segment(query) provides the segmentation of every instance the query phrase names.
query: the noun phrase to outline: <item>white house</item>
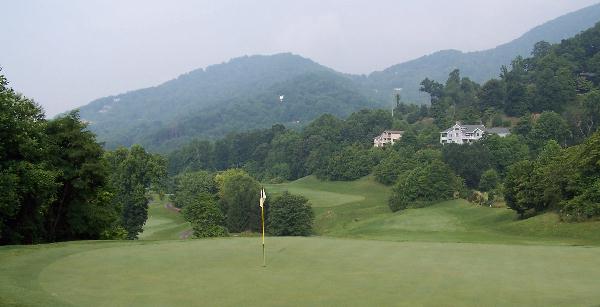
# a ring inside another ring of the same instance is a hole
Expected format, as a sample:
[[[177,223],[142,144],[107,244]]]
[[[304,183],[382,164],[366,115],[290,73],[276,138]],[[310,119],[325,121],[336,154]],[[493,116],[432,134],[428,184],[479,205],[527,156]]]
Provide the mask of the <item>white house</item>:
[[[440,143],[445,144],[449,143],[464,144],[472,143],[482,138],[486,134],[496,134],[502,137],[509,135],[510,133],[508,128],[499,127],[487,128],[483,125],[463,125],[457,121],[455,125],[441,132],[440,133]]]
[[[383,147],[389,144],[392,145],[403,136],[404,131],[385,130],[378,136],[374,138],[374,147]]]

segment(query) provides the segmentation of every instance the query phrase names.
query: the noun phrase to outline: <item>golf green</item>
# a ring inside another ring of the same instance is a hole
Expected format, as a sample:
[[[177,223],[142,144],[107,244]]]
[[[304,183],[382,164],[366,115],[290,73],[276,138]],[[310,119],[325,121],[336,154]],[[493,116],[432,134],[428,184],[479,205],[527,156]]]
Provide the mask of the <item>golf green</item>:
[[[0,249],[0,273],[0,297],[9,303],[29,305],[44,301],[46,305],[105,306],[176,306],[205,305],[209,306],[354,305],[371,306],[394,305],[462,305],[535,305],[572,306],[597,304],[600,300],[600,247],[503,245],[499,244],[392,242],[321,238],[283,238],[267,238],[268,267],[261,267],[260,242],[255,238],[234,238],[182,241],[91,243],[45,245],[29,249],[9,248]],[[9,253],[19,251],[19,257],[6,257]],[[18,293],[27,293],[27,297],[19,297]],[[26,288],[11,292],[17,286]],[[19,279],[27,282],[15,283]]]
[[[27,246],[0,246],[0,306],[299,306],[458,306],[591,306],[600,304],[600,222],[564,223],[555,213],[547,213],[521,221],[511,209],[474,206],[463,200],[447,201],[423,208],[391,213],[386,204],[391,189],[376,183],[371,176],[352,182],[322,182],[311,176],[290,183],[266,186],[272,197],[286,190],[306,196],[314,206],[316,214],[315,229],[318,236],[303,238],[267,237],[267,267],[262,267],[260,240],[256,237],[233,237],[219,239],[181,240],[191,227],[178,212],[167,205],[168,201],[155,198],[150,205],[148,221],[139,241],[85,241]]]

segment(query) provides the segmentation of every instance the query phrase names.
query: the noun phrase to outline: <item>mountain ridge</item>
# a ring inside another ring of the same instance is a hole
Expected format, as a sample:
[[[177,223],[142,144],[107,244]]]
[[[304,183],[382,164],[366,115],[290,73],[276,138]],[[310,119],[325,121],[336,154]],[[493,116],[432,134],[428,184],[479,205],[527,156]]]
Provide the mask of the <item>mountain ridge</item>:
[[[382,70],[373,72],[367,75],[366,79],[362,79],[363,85],[371,89],[373,98],[390,100],[394,88],[403,88],[402,96],[410,101],[424,103],[429,96],[419,93],[420,81],[427,78],[440,82],[444,82],[451,71],[457,68],[461,70],[461,74],[479,83],[486,81],[499,75],[501,65],[508,65],[516,56],[529,57],[535,43],[543,40],[552,43],[558,43],[564,39],[571,37],[595,25],[600,19],[600,3],[579,10],[565,14],[535,27],[516,38],[508,42],[486,50],[465,52],[454,49],[440,50],[418,58],[394,65]]]
[[[578,11],[567,14],[536,27],[510,42],[483,51],[463,52],[456,50],[443,50],[366,75],[355,75],[338,72],[307,58],[291,53],[245,56],[234,58],[226,62],[191,71],[159,85],[97,99],[80,108],[81,117],[90,123],[90,127],[109,148],[139,143],[153,150],[166,151],[190,139],[220,137],[230,132],[246,129],[267,127],[273,124],[282,123],[302,125],[324,112],[343,117],[362,108],[383,107],[392,107],[394,88],[403,88],[402,97],[407,102],[426,103],[429,97],[419,91],[421,81],[426,78],[444,82],[449,72],[457,68],[461,70],[461,74],[478,82],[482,82],[499,74],[501,65],[507,65],[515,56],[526,56],[537,41],[544,40],[553,43],[574,35],[594,25],[600,18],[600,3]],[[283,109],[276,101],[280,94],[286,96]],[[303,86],[303,93],[298,92],[295,88],[295,81]]]

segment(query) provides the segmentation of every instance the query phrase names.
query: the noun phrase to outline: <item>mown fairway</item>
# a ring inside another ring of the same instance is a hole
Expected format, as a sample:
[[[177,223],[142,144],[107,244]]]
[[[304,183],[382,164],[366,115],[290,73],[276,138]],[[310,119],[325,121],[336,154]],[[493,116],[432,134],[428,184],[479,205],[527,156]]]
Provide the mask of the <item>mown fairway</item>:
[[[151,202],[148,222],[141,240],[133,242],[77,242],[28,246],[0,247],[0,305],[73,306],[257,306],[261,305],[348,306],[418,305],[503,306],[527,305],[548,306],[592,306],[600,303],[600,222],[562,224],[555,215],[547,214],[520,222],[510,210],[478,207],[462,201],[449,201],[426,208],[391,213],[385,205],[390,189],[376,183],[369,177],[353,182],[320,182],[311,176],[292,183],[266,186],[271,197],[284,190],[308,196],[317,212],[316,227],[321,237],[301,238],[267,238],[267,268],[261,267],[260,239],[256,238],[232,238],[197,240],[178,240],[189,226],[178,213],[165,208],[165,201]]]
[[[180,213],[166,208],[168,201],[166,200],[159,200],[157,196],[153,194],[153,200],[149,203],[148,219],[144,227],[144,232],[138,237],[142,240],[162,240],[179,239],[188,232],[191,228],[190,224],[186,221]]]

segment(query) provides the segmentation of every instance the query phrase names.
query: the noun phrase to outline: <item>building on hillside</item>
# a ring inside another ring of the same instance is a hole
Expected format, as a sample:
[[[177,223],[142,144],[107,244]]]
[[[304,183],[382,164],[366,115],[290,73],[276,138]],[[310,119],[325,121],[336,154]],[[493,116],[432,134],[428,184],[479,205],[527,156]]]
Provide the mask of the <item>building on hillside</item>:
[[[374,147],[383,147],[389,145],[387,144],[392,145],[403,136],[404,131],[384,130],[379,136],[375,137],[373,141],[374,143]]]
[[[496,134],[502,137],[509,135],[510,133],[508,128],[499,127],[487,128],[483,125],[464,125],[457,121],[456,124],[449,128],[445,130],[440,132],[440,143],[443,144],[451,143],[462,144],[467,144],[475,142],[480,139],[486,134]]]

